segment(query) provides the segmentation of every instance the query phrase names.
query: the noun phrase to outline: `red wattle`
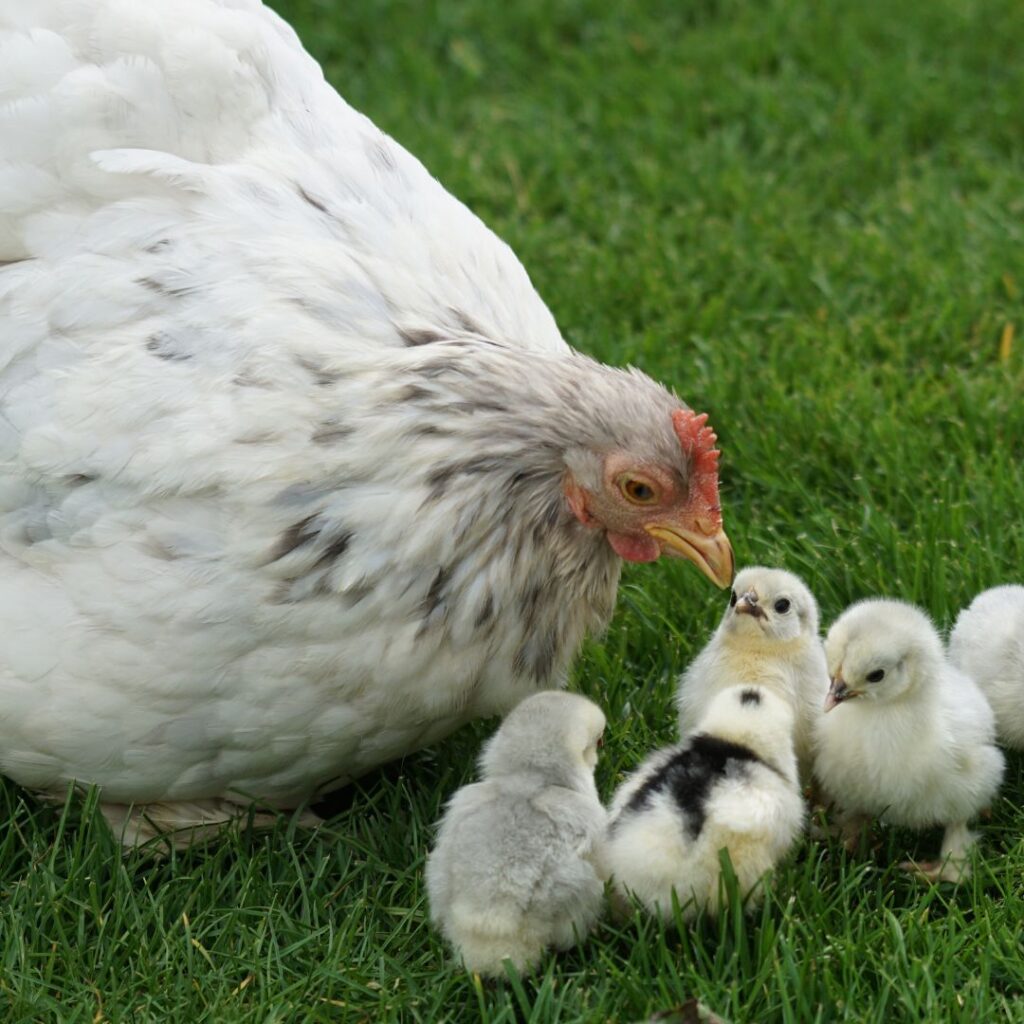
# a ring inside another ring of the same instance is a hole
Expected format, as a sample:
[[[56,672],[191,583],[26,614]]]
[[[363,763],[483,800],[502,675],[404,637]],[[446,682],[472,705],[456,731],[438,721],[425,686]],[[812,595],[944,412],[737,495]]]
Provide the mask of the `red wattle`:
[[[608,542],[615,552],[625,560],[632,562],[650,562],[658,559],[661,553],[660,544],[652,537],[645,534],[639,536],[614,533],[608,531],[607,536]]]

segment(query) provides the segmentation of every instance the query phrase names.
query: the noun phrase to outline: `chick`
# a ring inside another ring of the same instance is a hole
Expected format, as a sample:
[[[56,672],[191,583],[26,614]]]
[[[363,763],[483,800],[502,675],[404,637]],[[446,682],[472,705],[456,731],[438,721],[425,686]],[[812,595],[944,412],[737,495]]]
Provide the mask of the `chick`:
[[[568,948],[585,935],[599,917],[603,900],[603,882],[594,868],[608,816],[598,797],[593,776],[606,717],[596,705],[581,696],[549,690],[531,696],[514,708],[485,747],[479,762],[482,781],[461,788],[451,800],[440,823],[437,842],[426,863],[426,879],[432,919],[453,946],[469,970],[491,976],[501,976],[506,958],[521,972],[531,970],[547,947]]]
[[[994,717],[986,699],[974,682],[947,662],[940,639],[929,617],[914,606],[895,600],[872,599],[852,605],[832,626],[824,643],[832,683],[817,727],[815,775],[837,808],[846,833],[870,816],[881,816],[886,822],[911,828],[946,826],[938,863],[902,865],[930,880],[959,881],[970,873],[966,855],[975,841],[966,824],[996,796],[1004,770],[1004,758],[994,743]]]
[[[813,730],[828,689],[827,666],[818,633],[819,619],[817,603],[808,588],[798,576],[781,569],[756,566],[743,569],[735,579],[728,606],[719,627],[703,650],[680,678],[677,693],[680,736],[694,730],[714,694],[740,680],[757,683],[790,702],[796,718],[795,746],[802,779],[808,783],[813,759]]]
[[[1024,586],[1007,585],[990,589],[978,595],[970,605],[960,613],[950,638],[949,655],[954,664],[977,683],[986,695],[994,713],[998,739],[1006,746],[1024,751]]]
[[[793,742],[794,714],[790,703],[766,688],[752,684],[727,688],[713,696],[696,732],[678,745],[654,752],[618,789],[612,805],[602,860],[620,898],[633,894],[651,912],[669,920],[673,914],[673,889],[685,920],[702,908],[717,914],[722,896],[720,851],[727,849],[741,894],[751,896],[749,907],[760,899],[760,879],[789,851],[804,826],[804,806],[799,787]]]

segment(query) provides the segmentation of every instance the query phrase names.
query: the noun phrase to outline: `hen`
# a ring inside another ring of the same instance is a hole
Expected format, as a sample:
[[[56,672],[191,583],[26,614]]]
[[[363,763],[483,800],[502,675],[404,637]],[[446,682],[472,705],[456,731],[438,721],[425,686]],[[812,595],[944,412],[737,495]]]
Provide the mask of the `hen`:
[[[284,810],[442,737],[470,718],[504,712],[533,691],[560,685],[585,633],[602,629],[613,608],[621,560],[651,561],[665,551],[690,559],[719,586],[732,579],[732,553],[719,514],[716,435],[675,396],[637,371],[607,368],[569,349],[514,254],[407,153],[341,100],[285,23],[254,0],[0,0],[0,658],[0,771],[37,792],[61,795],[70,779],[101,786],[105,814],[127,843],[161,829],[217,826],[250,800]]]

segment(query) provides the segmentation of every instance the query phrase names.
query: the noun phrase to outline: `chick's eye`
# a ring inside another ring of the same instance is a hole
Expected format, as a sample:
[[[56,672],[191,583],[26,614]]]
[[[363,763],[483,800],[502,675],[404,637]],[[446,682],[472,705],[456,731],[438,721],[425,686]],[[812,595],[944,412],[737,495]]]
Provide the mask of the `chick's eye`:
[[[882,669],[877,669],[867,674],[865,678],[868,682],[875,683],[879,682],[885,677],[885,671]]]
[[[646,505],[655,502],[657,498],[657,494],[654,488],[644,480],[627,477],[621,481],[620,488],[625,497],[634,504]]]
[[[786,613],[790,609],[791,603],[788,599],[782,598],[775,602],[774,609],[777,613],[782,614]]]
[[[735,590],[731,590],[729,603],[730,607],[734,607],[736,605],[738,598]]]

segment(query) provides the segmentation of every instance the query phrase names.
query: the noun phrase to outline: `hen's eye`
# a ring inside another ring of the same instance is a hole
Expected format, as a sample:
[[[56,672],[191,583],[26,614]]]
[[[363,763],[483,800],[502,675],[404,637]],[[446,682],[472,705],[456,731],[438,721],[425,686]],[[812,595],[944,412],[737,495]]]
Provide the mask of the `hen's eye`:
[[[791,603],[788,599],[782,598],[775,602],[774,609],[777,613],[782,614],[786,613],[790,609]]]
[[[645,481],[634,478],[625,478],[620,485],[622,492],[627,499],[633,503],[643,505],[652,503],[657,499],[657,495],[653,487]]]
[[[869,682],[876,683],[881,681],[885,675],[885,671],[882,669],[877,669],[866,675],[865,679]]]
[[[729,603],[730,607],[734,607],[736,605],[738,598],[735,590],[731,591],[730,599]]]

